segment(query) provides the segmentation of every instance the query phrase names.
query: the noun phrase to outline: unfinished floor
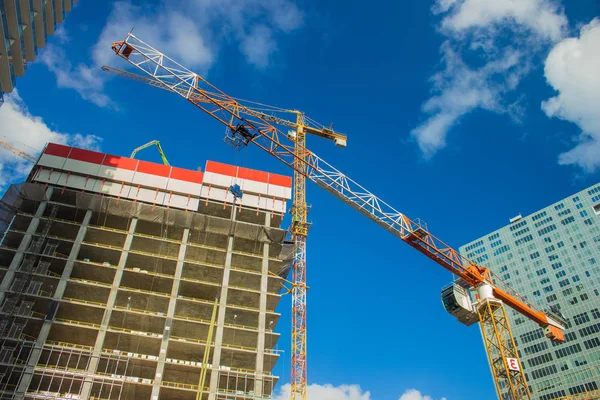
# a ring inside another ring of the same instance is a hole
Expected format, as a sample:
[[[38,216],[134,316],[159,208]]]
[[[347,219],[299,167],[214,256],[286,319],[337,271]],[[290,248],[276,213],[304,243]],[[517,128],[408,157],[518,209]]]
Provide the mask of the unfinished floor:
[[[206,200],[197,213],[31,183],[11,187],[7,194],[14,205],[9,226],[0,245],[0,316],[0,398],[123,399],[154,399],[192,400],[201,392],[201,399],[269,399],[278,378],[271,373],[279,355],[277,344],[279,336],[274,330],[280,316],[275,311],[280,299],[282,276],[286,276],[293,249],[284,244],[285,231],[280,228],[282,215]],[[217,305],[213,339],[209,349],[207,342],[215,300]],[[203,388],[199,386],[205,351],[210,351]]]

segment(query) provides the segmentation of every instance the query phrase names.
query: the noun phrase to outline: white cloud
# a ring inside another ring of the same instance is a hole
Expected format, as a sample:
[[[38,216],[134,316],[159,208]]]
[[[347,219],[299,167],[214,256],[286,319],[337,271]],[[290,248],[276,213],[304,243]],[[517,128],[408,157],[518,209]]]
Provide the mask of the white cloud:
[[[600,168],[600,113],[599,109],[600,99],[600,19],[595,19],[588,24],[582,27],[579,37],[568,38],[555,45],[545,61],[545,75],[548,82],[559,94],[542,103],[542,108],[549,117],[556,117],[577,124],[582,131],[576,139],[577,146],[559,156],[559,163],[565,165],[575,165],[587,172],[592,172]]]
[[[461,117],[478,108],[490,111],[511,113],[511,105],[504,105],[501,99],[503,93],[513,90],[517,85],[521,78],[529,69],[528,65],[522,53],[511,48],[507,48],[499,59],[488,61],[484,66],[477,69],[471,69],[451,46],[450,42],[445,42],[441,48],[445,69],[431,77],[434,95],[423,104],[422,111],[429,116],[427,120],[411,131],[411,135],[415,138],[424,157],[429,158],[446,145],[446,137],[449,129],[459,121]]]
[[[415,389],[412,389],[408,390],[401,396],[399,400],[431,400],[433,399],[429,396],[424,395],[419,391]],[[443,400],[447,400],[444,398],[440,399]]]
[[[432,97],[424,102],[421,110],[427,118],[411,131],[411,136],[415,138],[424,157],[429,158],[446,146],[447,133],[467,114],[477,109],[509,114],[514,120],[519,120],[519,106],[510,97],[526,74],[532,69],[534,58],[543,50],[545,45],[561,39],[567,28],[567,20],[561,9],[551,0],[437,0],[432,9],[433,13],[442,16],[440,31],[447,39],[441,48],[444,70],[432,76]]]
[[[153,5],[135,5],[130,0],[116,1],[104,27],[90,54],[91,62],[73,65],[59,46],[50,46],[42,51],[41,60],[56,74],[58,87],[75,89],[82,98],[102,107],[114,106],[104,92],[105,81],[108,76],[99,70],[103,64],[112,64],[116,58],[111,48],[112,42],[124,39],[127,33],[134,27],[135,35],[193,70],[205,74],[214,63],[221,47],[233,40],[238,41],[240,50],[248,63],[260,69],[268,68],[273,54],[277,49],[276,35],[292,32],[303,23],[303,14],[291,0],[253,0],[249,1],[225,0],[165,0]]]
[[[61,133],[54,130],[45,123],[42,118],[31,114],[16,90],[5,96],[5,102],[0,109],[0,139],[10,143],[29,154],[37,156],[47,142],[63,143],[86,148],[97,149],[101,139],[93,135],[72,134]],[[31,164],[25,160],[4,149],[0,149],[0,189],[4,189],[6,185],[16,180],[24,178],[31,168]]]
[[[493,1],[481,0],[438,0],[434,8],[435,13],[448,13],[442,21],[442,28],[454,34],[473,29],[490,29],[500,25],[514,24],[530,29],[536,36],[553,41],[560,40],[565,33],[567,26],[567,20],[565,16],[559,9],[555,2],[548,0],[497,0]]]
[[[310,384],[307,389],[307,400],[371,400],[371,396],[369,392],[363,392],[359,385],[344,385],[338,386],[326,385]],[[286,384],[281,389],[277,395],[276,394],[273,400],[288,400],[290,397],[290,385]]]

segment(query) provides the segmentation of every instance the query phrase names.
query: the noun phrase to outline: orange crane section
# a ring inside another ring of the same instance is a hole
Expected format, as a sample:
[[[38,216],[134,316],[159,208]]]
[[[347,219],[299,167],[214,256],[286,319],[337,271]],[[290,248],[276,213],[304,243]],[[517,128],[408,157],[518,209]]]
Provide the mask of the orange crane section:
[[[6,141],[0,140],[0,147],[1,147],[26,160],[32,163],[36,163],[36,158],[33,156],[15,147]]]
[[[499,397],[518,400],[531,398],[522,370],[503,304],[507,305],[544,328],[546,336],[556,342],[564,341],[563,324],[558,317],[540,310],[517,293],[499,279],[494,279],[490,270],[469,260],[429,232],[425,224],[410,219],[305,147],[303,143],[290,142],[290,138],[275,126],[275,122],[256,112],[220,90],[201,76],[191,71],[130,33],[125,40],[113,43],[112,47],[116,54],[130,63],[152,79],[159,82],[226,126],[226,141],[237,149],[252,143],[290,167],[297,173],[329,192],[393,234],[455,275],[466,285],[477,290],[479,295],[476,307]]]

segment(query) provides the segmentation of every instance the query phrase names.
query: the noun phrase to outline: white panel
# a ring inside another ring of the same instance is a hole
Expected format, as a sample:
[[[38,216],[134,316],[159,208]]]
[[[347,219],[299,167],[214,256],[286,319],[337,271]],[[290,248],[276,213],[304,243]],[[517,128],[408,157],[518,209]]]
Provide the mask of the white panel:
[[[132,199],[133,198],[139,201],[147,202],[148,203],[156,203],[157,197],[158,199],[157,192],[153,190],[141,188],[139,190],[135,188],[131,191],[130,195]]]
[[[62,157],[54,156],[55,155],[42,154],[38,162],[38,165],[40,165],[51,168],[58,169],[62,169],[67,159]]]
[[[94,189],[100,192],[104,193],[108,195],[124,197],[128,197],[130,192],[131,186],[127,185],[122,185],[121,183],[115,182],[106,181],[102,187],[102,190],[99,190],[98,183]]]
[[[177,192],[199,196],[201,192],[202,185],[201,184],[184,181],[172,179],[169,179],[167,186],[167,190]]]
[[[191,198],[188,205],[187,209],[190,210],[198,210],[200,199],[196,198]]]
[[[166,200],[164,204],[174,208],[188,209],[188,203],[190,204],[192,203],[192,199],[190,197],[189,202],[187,196],[177,195],[178,194],[174,194],[170,197],[170,201],[169,202],[169,197],[167,194]]]
[[[86,177],[77,175],[71,174],[70,178],[69,176],[68,182],[65,186],[70,188],[79,189],[84,189],[84,187],[86,183]]]
[[[205,172],[203,179],[203,183],[215,185],[220,186],[227,188],[236,182],[236,179],[230,176],[215,173],[211,172]],[[237,181],[240,181],[239,178]]]
[[[267,194],[268,192],[268,184],[261,182],[249,180],[242,180],[241,187],[243,192],[250,192],[254,193]]]
[[[247,193],[243,193],[245,194],[242,197],[242,205],[252,208],[257,208],[259,205],[258,196],[256,195],[251,194]]]
[[[118,169],[114,167],[102,165],[99,170],[98,175],[100,177],[118,181],[130,182],[133,180],[134,172],[130,170],[118,168]]]
[[[61,174],[61,172],[52,171],[48,170],[38,170],[37,174],[34,180],[46,183],[52,184],[56,184],[58,181]]]
[[[155,188],[166,189],[168,178],[155,175],[148,174],[137,172],[136,171],[131,182],[135,184],[138,184]]]
[[[281,186],[273,185],[269,185],[268,191],[268,195],[273,197],[282,198],[288,198],[290,197],[286,197],[286,188]]]
[[[100,165],[92,163],[71,159],[67,159],[63,168],[64,170],[75,172],[81,175],[92,175],[97,176],[100,169]]]

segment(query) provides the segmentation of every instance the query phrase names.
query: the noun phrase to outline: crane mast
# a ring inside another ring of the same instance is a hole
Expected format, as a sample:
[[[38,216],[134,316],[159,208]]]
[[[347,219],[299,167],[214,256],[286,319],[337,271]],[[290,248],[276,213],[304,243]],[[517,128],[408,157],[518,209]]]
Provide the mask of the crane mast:
[[[19,149],[7,142],[2,140],[0,140],[0,147],[1,147],[22,158],[32,163],[36,163],[36,158],[33,156]]]
[[[499,397],[504,400],[531,399],[504,308],[505,304],[541,326],[550,340],[558,342],[564,341],[563,324],[559,319],[540,310],[498,279],[494,280],[490,270],[471,261],[436,237],[419,220],[412,220],[397,210],[306,148],[304,138],[297,140],[303,129],[292,144],[287,143],[290,139],[271,124],[269,120],[259,113],[246,107],[201,77],[129,33],[125,40],[113,43],[115,53],[146,74],[204,111],[227,127],[227,141],[240,148],[252,143],[293,169],[297,196],[305,196],[305,183],[307,179],[329,192],[455,275],[466,285],[478,290],[480,298],[475,305]],[[307,226],[305,197],[293,198],[297,202],[292,211],[293,219],[292,226],[296,243],[301,246],[305,245]],[[305,362],[297,372],[300,379],[292,382],[292,400],[306,395],[306,379],[305,360],[297,360]],[[305,294],[306,286],[296,285],[296,281],[305,283],[305,276],[295,276],[294,289]],[[305,323],[305,308],[299,308],[297,317],[300,323]],[[305,350],[306,343],[304,334],[304,341],[298,341],[298,345]],[[304,258],[295,262],[293,267],[303,265]]]

